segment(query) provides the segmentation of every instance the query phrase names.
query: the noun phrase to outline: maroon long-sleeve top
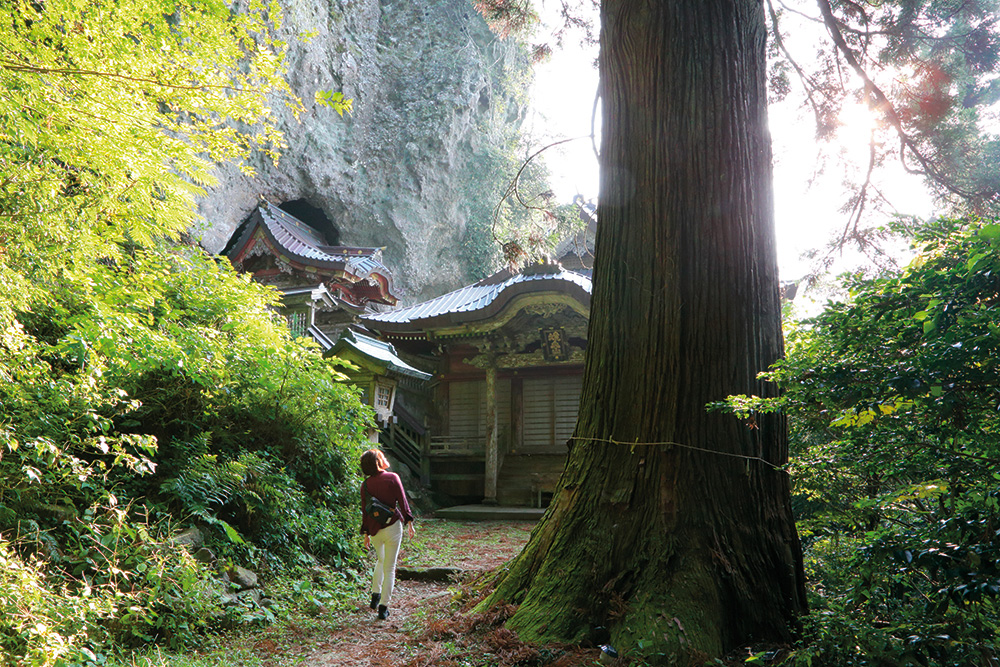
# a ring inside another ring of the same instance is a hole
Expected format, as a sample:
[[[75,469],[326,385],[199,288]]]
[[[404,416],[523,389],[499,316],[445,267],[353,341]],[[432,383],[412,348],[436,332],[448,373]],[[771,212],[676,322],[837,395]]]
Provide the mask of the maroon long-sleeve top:
[[[383,527],[365,512],[369,497],[369,493],[387,505],[396,508],[393,517],[387,525],[391,525],[401,519],[405,524],[411,522],[413,518],[403,486],[398,475],[387,471],[383,471],[367,478],[362,484],[360,491],[361,497],[362,515],[361,534],[375,535]]]

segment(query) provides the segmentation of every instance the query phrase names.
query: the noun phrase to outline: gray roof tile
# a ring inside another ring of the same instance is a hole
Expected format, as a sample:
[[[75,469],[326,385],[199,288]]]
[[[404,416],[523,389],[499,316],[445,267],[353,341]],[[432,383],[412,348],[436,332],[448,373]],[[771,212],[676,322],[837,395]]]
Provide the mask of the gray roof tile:
[[[364,278],[374,272],[384,275],[389,275],[381,260],[381,248],[358,248],[327,245],[326,239],[316,230],[275,206],[261,205],[259,209],[261,220],[277,243],[290,254],[313,262],[342,265],[344,270],[359,278]]]
[[[484,309],[494,302],[503,292],[515,286],[540,281],[537,287],[543,289],[548,286],[542,283],[550,282],[553,289],[557,289],[557,283],[570,283],[584,290],[587,294],[591,294],[591,281],[587,276],[561,269],[553,272],[537,273],[524,272],[516,274],[500,282],[492,282],[492,277],[427,301],[411,306],[364,317],[365,322],[371,322],[374,328],[378,328],[378,323],[410,323],[435,317],[456,313],[471,313]]]

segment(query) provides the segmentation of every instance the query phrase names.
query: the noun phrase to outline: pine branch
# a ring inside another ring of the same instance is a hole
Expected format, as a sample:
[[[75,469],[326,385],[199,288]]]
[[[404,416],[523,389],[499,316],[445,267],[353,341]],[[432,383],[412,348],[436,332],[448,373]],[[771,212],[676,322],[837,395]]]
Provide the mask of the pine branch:
[[[930,159],[922,153],[915,140],[908,134],[896,109],[882,90],[870,77],[845,39],[841,30],[841,23],[834,15],[829,0],[817,0],[825,24],[837,48],[848,64],[862,80],[874,107],[879,109],[896,132],[900,142],[900,150],[904,168],[911,171],[906,164],[906,157],[908,153],[919,163],[919,170],[912,172],[928,176],[939,185],[954,194],[965,199],[974,199],[979,193],[969,191],[960,187],[934,166]]]
[[[553,142],[539,149],[528,157],[521,165],[494,209],[492,225],[492,233],[495,241],[502,243],[496,233],[496,227],[499,220],[500,211],[504,201],[513,196],[523,207],[532,210],[546,211],[543,207],[534,206],[524,201],[519,192],[518,187],[521,176],[530,163],[539,155],[545,151],[559,145],[578,140],[593,137],[593,134],[563,139]]]
[[[822,125],[822,111],[813,93],[821,88],[808,76],[788,49],[784,41],[779,28],[779,18],[771,1],[768,0],[768,9],[772,26],[772,35],[778,48],[782,52],[797,74],[803,86],[809,104],[813,111],[818,126]]]

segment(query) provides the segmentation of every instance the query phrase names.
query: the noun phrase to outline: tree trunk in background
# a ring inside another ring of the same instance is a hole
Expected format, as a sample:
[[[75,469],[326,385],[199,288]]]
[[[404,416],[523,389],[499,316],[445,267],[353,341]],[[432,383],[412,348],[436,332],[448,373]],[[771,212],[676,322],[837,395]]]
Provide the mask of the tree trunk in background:
[[[583,396],[569,460],[548,513],[487,603],[521,603],[508,625],[527,640],[584,640],[593,625],[609,627],[616,648],[647,654],[715,655],[750,642],[788,641],[806,604],[800,549],[790,508],[788,476],[774,468],[787,462],[787,433],[781,416],[761,416],[754,427],[705,407],[732,394],[774,395],[775,390],[755,377],[782,354],[779,292],[773,232],[770,140],[766,126],[765,23],[760,0],[604,0],[602,10],[603,133],[597,254]]]

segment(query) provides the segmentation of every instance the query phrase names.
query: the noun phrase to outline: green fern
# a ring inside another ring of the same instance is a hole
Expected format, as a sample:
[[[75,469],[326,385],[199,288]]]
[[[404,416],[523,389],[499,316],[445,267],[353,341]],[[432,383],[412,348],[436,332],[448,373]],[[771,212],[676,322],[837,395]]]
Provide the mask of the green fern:
[[[179,471],[178,475],[161,484],[160,491],[176,500],[188,512],[197,516],[203,516],[215,511],[229,503],[242,492],[248,471],[247,466],[239,461],[220,461],[218,456],[213,454],[203,454],[190,460],[189,464]]]

